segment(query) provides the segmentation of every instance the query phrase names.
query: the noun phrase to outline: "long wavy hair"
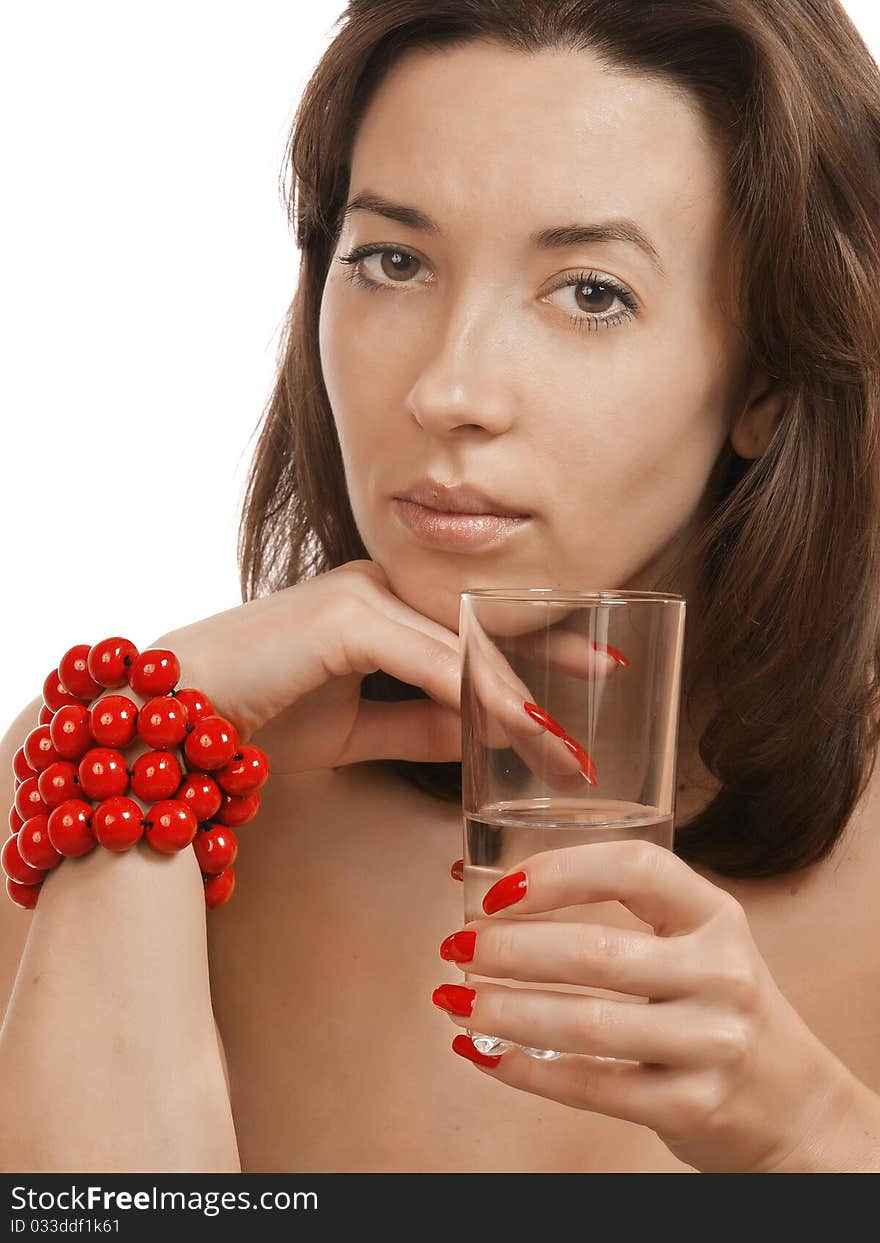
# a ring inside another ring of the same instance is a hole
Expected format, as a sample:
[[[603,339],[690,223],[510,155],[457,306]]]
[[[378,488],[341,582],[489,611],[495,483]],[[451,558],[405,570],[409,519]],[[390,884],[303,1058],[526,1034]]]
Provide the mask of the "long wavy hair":
[[[764,454],[747,461],[726,445],[714,467],[714,502],[693,549],[699,589],[688,601],[701,640],[685,650],[683,709],[698,686],[712,685],[717,709],[699,733],[699,756],[721,786],[706,808],[676,828],[675,853],[730,877],[770,876],[806,866],[829,855],[866,788],[876,760],[880,698],[880,566],[878,560],[880,369],[880,70],[838,0],[503,0],[351,0],[307,86],[293,118],[280,184],[301,256],[298,283],[283,325],[276,380],[263,414],[241,508],[238,549],[243,602],[367,555],[350,508],[340,449],[320,367],[318,329],[321,296],[347,196],[353,135],[373,92],[400,53],[490,39],[523,53],[545,49],[590,50],[609,64],[685,88],[711,124],[725,158],[730,235],[738,255],[735,314],[750,360],[788,393],[787,407]],[[461,799],[461,764],[377,760],[438,799]],[[362,697],[390,701],[423,697],[425,692],[379,671],[363,679]]]

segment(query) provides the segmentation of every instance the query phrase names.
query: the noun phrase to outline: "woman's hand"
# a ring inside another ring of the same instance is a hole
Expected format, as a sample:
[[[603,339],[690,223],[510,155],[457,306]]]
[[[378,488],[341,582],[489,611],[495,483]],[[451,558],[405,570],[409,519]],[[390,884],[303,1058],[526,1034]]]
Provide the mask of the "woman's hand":
[[[181,661],[181,685],[194,685],[211,697],[217,711],[232,721],[243,741],[254,741],[267,752],[274,773],[294,773],[389,758],[437,762],[461,760],[461,647],[459,635],[413,609],[392,592],[386,571],[377,563],[363,558],[170,632],[150,646],[171,648]],[[580,760],[522,707],[533,695],[498,650],[490,649],[479,663],[477,692],[486,717],[488,746],[514,748],[531,767],[553,774],[562,789],[567,779],[582,787]],[[553,635],[546,651],[551,667],[604,678],[617,664],[579,636]],[[388,703],[360,698],[362,678],[379,669],[423,690],[427,698]],[[520,643],[528,651],[528,635]]]
[[[780,991],[753,940],[742,905],[663,847],[640,841],[615,841],[555,849],[532,855],[490,889],[484,908],[502,913],[471,922],[443,943],[441,956],[475,975],[536,982],[589,986],[648,998],[649,1004],[478,982],[471,987],[442,985],[433,997],[458,1025],[531,1047],[554,1049],[567,1055],[542,1062],[515,1048],[496,1058],[473,1058],[485,1073],[511,1086],[575,1107],[625,1119],[652,1128],[676,1157],[700,1171],[759,1172],[798,1168],[798,1154],[819,1151],[824,1134],[833,1135],[852,1099],[852,1073],[812,1033]],[[509,917],[616,899],[655,930],[651,933],[574,922],[524,921]]]

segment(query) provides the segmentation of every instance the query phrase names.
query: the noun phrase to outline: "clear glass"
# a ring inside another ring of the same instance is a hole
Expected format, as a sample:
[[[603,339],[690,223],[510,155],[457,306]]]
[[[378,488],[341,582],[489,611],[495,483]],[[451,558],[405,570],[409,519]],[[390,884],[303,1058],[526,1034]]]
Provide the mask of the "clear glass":
[[[563,847],[636,837],[672,849],[679,716],[686,602],[681,596],[651,592],[603,590],[577,591],[538,587],[474,589],[460,593],[460,635],[462,643],[462,767],[464,890],[465,921],[487,918],[481,900],[492,885],[533,853]],[[522,916],[509,906],[492,918],[576,921],[653,931],[615,900]],[[465,972],[465,980],[634,1001],[648,1000],[593,987],[492,979]],[[468,1032],[481,1053],[501,1053],[512,1043],[474,1030]],[[527,700],[552,717],[551,726],[536,723],[523,707]],[[520,1047],[536,1058],[553,1058],[566,1051]]]

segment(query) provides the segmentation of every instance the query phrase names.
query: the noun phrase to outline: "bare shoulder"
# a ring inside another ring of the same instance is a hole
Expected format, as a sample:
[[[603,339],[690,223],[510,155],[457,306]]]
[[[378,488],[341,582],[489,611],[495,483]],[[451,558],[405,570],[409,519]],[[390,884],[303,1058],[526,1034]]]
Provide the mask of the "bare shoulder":
[[[32,918],[32,913],[14,904],[5,892],[5,877],[1,877],[4,887],[0,895],[0,1026],[5,1015]],[[14,755],[29,733],[38,723],[38,717],[43,697],[38,697],[20,712],[8,726],[0,742],[0,811],[5,817],[14,801],[14,776],[12,766]],[[4,829],[2,835],[3,841],[9,833]]]

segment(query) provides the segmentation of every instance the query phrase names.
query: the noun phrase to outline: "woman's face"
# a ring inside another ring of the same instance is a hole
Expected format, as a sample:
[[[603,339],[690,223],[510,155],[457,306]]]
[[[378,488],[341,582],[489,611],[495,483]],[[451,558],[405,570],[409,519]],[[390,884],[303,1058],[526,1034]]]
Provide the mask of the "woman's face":
[[[376,93],[355,136],[348,201],[367,193],[416,210],[433,222],[432,230],[360,208],[347,214],[324,287],[320,321],[320,359],[338,434],[353,513],[369,556],[384,567],[395,594],[423,613],[457,631],[460,591],[481,585],[651,589],[694,526],[705,486],[739,409],[743,357],[724,303],[732,266],[723,236],[723,166],[705,122],[688,98],[640,75],[607,70],[589,53],[549,51],[528,55],[481,42],[440,52],[411,52],[395,66]],[[394,500],[424,475],[446,484],[469,483],[530,517],[506,541],[465,552],[426,546],[398,519]],[[615,217],[633,221],[655,255],[631,241],[596,237],[537,246],[529,235],[562,226],[593,225]],[[386,247],[352,265],[336,261],[358,246]],[[376,287],[352,284],[353,270]]]

